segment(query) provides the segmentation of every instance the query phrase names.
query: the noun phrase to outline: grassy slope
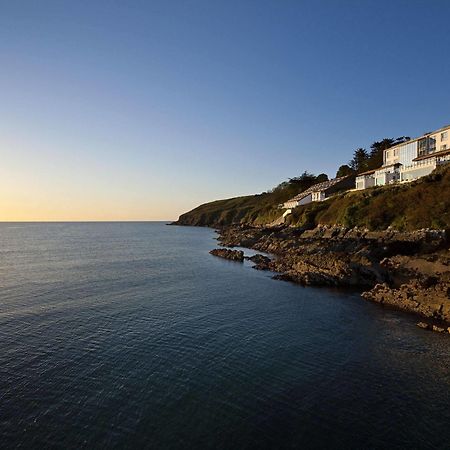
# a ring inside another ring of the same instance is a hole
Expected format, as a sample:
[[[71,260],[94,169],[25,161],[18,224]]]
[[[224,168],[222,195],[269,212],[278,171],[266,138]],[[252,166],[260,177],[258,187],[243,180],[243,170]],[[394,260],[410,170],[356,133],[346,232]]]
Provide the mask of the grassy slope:
[[[206,226],[222,226],[245,223],[257,225],[263,225],[271,222],[280,216],[283,212],[276,207],[308,187],[315,182],[313,178],[304,184],[293,182],[284,182],[271,191],[256,195],[239,197],[223,200],[219,200],[201,205],[191,211],[180,216],[178,223],[185,225]]]
[[[187,213],[180,216],[179,223],[184,225],[207,226],[223,226],[242,223],[263,224],[268,223],[277,218],[280,214],[280,210],[278,210],[270,194],[264,194],[233,198],[224,200],[220,200],[204,204]]]
[[[383,230],[390,226],[400,230],[411,230],[423,228],[450,228],[450,166],[439,169],[429,176],[412,183],[367,189],[363,191],[341,194],[325,202],[314,203],[296,208],[288,220],[289,225],[309,228],[321,224],[339,224],[349,227],[358,226],[376,230]],[[299,192],[295,186],[287,186],[273,192],[212,202],[202,205],[187,213],[180,216],[179,223],[184,225],[221,226],[243,223],[262,225],[271,222],[283,213],[276,206]]]
[[[411,183],[406,184],[372,188],[363,191],[346,193],[322,203],[314,203],[296,208],[289,218],[288,224],[307,228],[322,224],[332,225],[337,224],[349,227],[359,226],[374,230],[383,230],[389,227],[400,230],[412,230],[424,228],[433,228],[437,229],[450,228],[450,167],[442,167],[430,175]]]

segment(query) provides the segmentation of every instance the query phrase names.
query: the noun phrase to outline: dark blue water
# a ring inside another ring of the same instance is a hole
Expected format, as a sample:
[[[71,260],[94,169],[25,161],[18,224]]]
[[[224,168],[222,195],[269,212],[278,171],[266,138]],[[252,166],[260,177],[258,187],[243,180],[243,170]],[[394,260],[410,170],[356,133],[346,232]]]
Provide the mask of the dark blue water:
[[[170,227],[159,223],[95,224],[0,224],[0,445],[4,448],[136,448],[175,449],[198,448],[230,449],[261,448],[450,448],[450,337],[417,329],[414,318],[362,301],[357,294],[305,288],[271,279],[270,274],[208,255],[214,244],[214,233],[209,229]]]

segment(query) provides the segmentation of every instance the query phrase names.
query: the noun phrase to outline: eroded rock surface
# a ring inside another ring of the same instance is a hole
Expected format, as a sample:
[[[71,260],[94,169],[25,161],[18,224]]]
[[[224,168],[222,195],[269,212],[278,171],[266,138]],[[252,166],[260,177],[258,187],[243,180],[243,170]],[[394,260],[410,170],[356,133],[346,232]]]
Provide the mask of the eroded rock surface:
[[[221,249],[214,249],[210,251],[210,255],[211,254],[215,256],[234,261],[241,262],[245,261],[244,260],[244,252],[239,250],[235,250],[225,249],[219,248]]]
[[[255,263],[256,264],[252,267],[258,270],[270,270],[270,264],[272,260],[268,257],[260,254],[256,254],[250,257],[246,257],[244,258]]]
[[[278,272],[276,278],[295,282],[305,285],[330,286],[351,286],[364,289],[363,297],[368,300],[418,314],[437,322],[435,326],[441,328],[440,324],[450,324],[450,255],[448,234],[443,230],[421,230],[413,232],[399,232],[392,230],[381,232],[372,232],[359,228],[349,229],[342,227],[318,227],[313,230],[302,230],[295,228],[281,227],[277,229],[257,228],[244,226],[222,229],[218,239],[221,244],[229,247],[238,246],[247,247],[275,255],[275,259],[258,263],[255,268],[262,268]]]

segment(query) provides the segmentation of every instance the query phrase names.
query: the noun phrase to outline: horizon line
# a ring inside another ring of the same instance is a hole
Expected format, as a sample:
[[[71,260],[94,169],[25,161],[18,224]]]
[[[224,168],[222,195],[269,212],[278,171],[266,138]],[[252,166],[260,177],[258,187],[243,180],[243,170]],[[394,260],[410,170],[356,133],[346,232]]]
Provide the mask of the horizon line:
[[[0,220],[0,224],[5,223],[139,223],[160,222],[173,222],[177,219],[163,220],[143,220]]]

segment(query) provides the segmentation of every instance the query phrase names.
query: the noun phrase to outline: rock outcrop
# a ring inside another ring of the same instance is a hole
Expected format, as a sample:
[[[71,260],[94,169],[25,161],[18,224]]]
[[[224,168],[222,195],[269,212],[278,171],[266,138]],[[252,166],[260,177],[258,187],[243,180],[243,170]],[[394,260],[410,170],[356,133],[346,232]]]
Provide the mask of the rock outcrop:
[[[243,262],[244,260],[244,252],[239,250],[233,250],[221,248],[217,249],[214,249],[210,251],[210,255],[211,254],[215,256],[234,261],[239,262]]]
[[[428,254],[404,256],[400,255],[384,259],[380,263],[386,270],[389,276],[385,283],[376,285],[370,290],[361,294],[366,299],[416,313],[424,317],[431,318],[444,323],[450,323],[450,254],[448,249]]]
[[[244,258],[255,263],[256,264],[252,267],[258,270],[270,270],[270,264],[272,260],[268,257],[260,254],[256,254],[250,257],[246,257]]]
[[[413,232],[400,232],[392,230],[381,232],[372,232],[364,229],[337,227],[318,227],[312,230],[282,227],[277,229],[259,228],[243,226],[220,230],[219,239],[222,245],[229,247],[238,246],[247,247],[275,255],[274,259],[262,259],[260,254],[255,268],[277,272],[276,278],[291,281],[305,285],[355,287],[364,289],[363,298],[388,306],[411,312],[434,321],[437,328],[442,324],[450,324],[450,255],[448,234],[443,230],[421,230]]]
[[[450,308],[449,287],[448,283],[441,282],[431,287],[425,287],[422,283],[415,281],[411,281],[410,283],[404,284],[397,288],[392,288],[386,283],[378,284],[369,291],[362,293],[363,298],[382,304],[392,306],[396,308],[416,313],[421,316],[430,318],[450,324]]]

